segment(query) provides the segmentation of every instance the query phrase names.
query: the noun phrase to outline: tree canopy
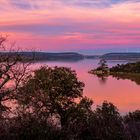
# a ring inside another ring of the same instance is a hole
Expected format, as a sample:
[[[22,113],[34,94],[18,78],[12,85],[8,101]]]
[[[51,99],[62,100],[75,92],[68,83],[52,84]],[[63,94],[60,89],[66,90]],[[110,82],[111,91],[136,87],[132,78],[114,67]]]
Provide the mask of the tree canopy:
[[[68,115],[72,109],[72,108],[77,107],[78,103],[83,97],[83,93],[84,83],[78,81],[75,71],[72,71],[70,68],[58,67],[51,68],[46,66],[47,67],[42,67],[38,70],[35,70],[33,74],[28,78],[23,86],[19,90],[19,98],[21,95],[20,102],[21,102],[28,107],[31,107],[34,111],[34,109],[41,113],[45,113],[51,115],[55,115],[59,117],[60,119],[61,126],[65,125],[68,118]]]

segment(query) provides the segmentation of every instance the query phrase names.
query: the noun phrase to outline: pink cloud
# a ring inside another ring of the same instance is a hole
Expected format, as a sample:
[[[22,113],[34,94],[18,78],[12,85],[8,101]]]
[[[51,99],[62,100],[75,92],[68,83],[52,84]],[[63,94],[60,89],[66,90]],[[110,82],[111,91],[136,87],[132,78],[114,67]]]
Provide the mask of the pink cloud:
[[[97,7],[93,5],[99,4],[107,2],[103,0],[92,3],[93,7],[87,6],[81,6],[71,1],[68,7],[67,3],[58,0],[54,2],[50,0],[47,2],[30,0],[25,3],[14,1],[14,3],[10,3],[9,0],[1,0],[0,4],[6,6],[0,7],[1,11],[0,20],[0,29],[3,34],[10,34],[9,40],[17,42],[18,46],[25,48],[39,48],[47,50],[61,49],[82,49],[87,48],[93,49],[101,45],[101,46],[105,47],[108,45],[119,45],[138,46],[139,48],[140,42],[140,2],[128,1],[130,2],[122,2],[115,4],[110,1],[111,5],[108,2],[108,6],[101,8]],[[82,5],[83,4],[81,0]]]

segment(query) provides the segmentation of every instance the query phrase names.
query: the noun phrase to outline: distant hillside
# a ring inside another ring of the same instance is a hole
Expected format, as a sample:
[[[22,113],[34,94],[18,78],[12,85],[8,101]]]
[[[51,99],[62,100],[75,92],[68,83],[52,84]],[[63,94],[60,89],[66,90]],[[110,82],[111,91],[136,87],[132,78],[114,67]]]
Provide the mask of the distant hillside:
[[[59,60],[80,60],[84,59],[84,56],[80,54],[71,52],[65,53],[54,53],[38,52],[20,52],[14,53],[16,52],[13,52],[9,53],[2,53],[0,54],[10,55],[8,56],[13,56],[17,54],[21,55],[23,58],[29,58],[27,59],[34,58],[34,60],[46,60],[51,61],[56,60],[54,61]]]
[[[140,53],[109,53],[102,55],[101,58],[108,60],[140,60]]]
[[[85,59],[96,59],[100,57],[92,55],[88,56],[90,55],[85,55],[73,52],[56,53],[38,52],[9,52],[11,53],[7,52],[0,52],[0,55],[7,56],[7,55],[10,56],[14,56],[18,54],[24,58],[28,59],[32,59],[32,58],[36,61],[79,61]]]
[[[99,59],[101,57],[98,55],[85,55],[84,57],[87,59]]]
[[[34,55],[35,55],[35,59],[38,60],[45,60],[52,61],[56,60],[54,61],[59,60],[69,60],[73,61],[80,60],[84,59],[84,56],[80,54],[71,52],[63,53],[51,53],[39,52],[35,52]]]
[[[102,55],[86,55],[74,52],[64,52],[56,53],[40,52],[10,52],[12,53],[6,52],[0,52],[0,55],[3,56],[3,57],[8,55],[9,56],[14,56],[18,54],[24,58],[29,59],[35,58],[33,59],[36,61],[78,61],[86,59],[97,59],[102,58],[108,60],[133,60],[135,61],[140,60],[140,53],[109,53]]]

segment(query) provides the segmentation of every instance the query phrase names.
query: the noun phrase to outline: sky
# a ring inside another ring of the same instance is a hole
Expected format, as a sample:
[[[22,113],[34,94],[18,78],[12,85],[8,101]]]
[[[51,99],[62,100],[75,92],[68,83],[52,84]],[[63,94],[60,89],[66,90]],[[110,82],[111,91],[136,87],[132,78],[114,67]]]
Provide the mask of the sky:
[[[132,51],[140,51],[140,0],[0,0],[0,34],[4,36],[4,35],[8,35],[8,40],[11,42],[16,42],[16,46],[25,50],[52,51],[85,51],[89,53],[93,51]]]

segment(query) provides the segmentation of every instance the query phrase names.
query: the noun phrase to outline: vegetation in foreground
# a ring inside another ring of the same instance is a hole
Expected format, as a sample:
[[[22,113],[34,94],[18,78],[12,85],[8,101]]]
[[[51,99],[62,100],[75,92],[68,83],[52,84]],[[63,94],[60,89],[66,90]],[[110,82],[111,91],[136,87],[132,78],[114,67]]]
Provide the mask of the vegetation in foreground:
[[[9,56],[5,61],[0,61],[0,93],[1,97],[0,104],[0,139],[6,139],[20,140],[24,139],[51,140],[140,140],[140,110],[130,113],[125,116],[121,116],[117,108],[113,104],[106,101],[100,106],[96,108],[92,108],[93,101],[88,98],[83,96],[84,83],[78,80],[76,73],[69,68],[61,67],[55,67],[51,68],[46,66],[39,69],[31,73],[26,73],[26,66],[22,61],[19,66],[19,61],[18,56],[15,56],[13,60],[11,61]],[[15,110],[9,108],[5,103],[5,101],[11,103],[13,100],[17,102],[12,105],[17,105]],[[11,87],[6,85],[13,81]]]
[[[56,67],[52,68],[48,67],[41,67],[40,69],[35,71],[31,75],[27,77],[22,86],[21,86],[13,97],[17,100],[19,105],[13,117],[8,116],[4,116],[4,111],[1,115],[0,126],[0,138],[5,139],[27,139],[66,140],[140,140],[140,110],[130,113],[125,116],[121,116],[117,108],[113,104],[106,101],[100,106],[94,109],[92,107],[93,101],[83,96],[83,92],[84,84],[78,80],[75,72],[68,68],[60,67]]]

